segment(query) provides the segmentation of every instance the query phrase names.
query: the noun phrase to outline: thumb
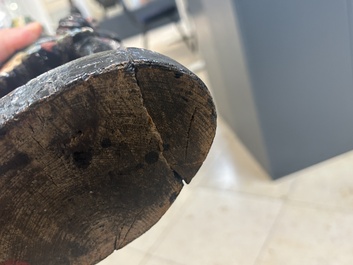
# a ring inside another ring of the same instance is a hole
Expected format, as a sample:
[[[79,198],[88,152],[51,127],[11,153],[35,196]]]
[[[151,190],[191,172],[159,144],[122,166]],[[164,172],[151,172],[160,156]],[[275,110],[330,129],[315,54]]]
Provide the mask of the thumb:
[[[29,45],[39,38],[42,31],[42,28],[40,24],[36,22],[27,25],[23,27],[17,28],[6,29],[0,30],[0,62],[4,61],[16,51],[25,47]]]

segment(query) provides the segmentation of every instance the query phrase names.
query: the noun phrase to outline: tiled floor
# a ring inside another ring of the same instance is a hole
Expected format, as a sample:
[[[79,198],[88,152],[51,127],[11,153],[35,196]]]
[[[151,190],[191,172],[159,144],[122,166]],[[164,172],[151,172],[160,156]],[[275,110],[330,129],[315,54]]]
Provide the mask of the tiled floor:
[[[224,122],[220,118],[215,140],[208,157],[191,184],[185,187],[175,203],[161,220],[149,231],[126,247],[116,252],[98,265],[162,265],[166,264],[175,265],[353,265],[353,152],[347,153],[276,181],[271,181]],[[162,45],[168,30],[166,28],[153,33],[155,37],[161,36],[162,41],[158,43],[156,37],[151,48],[174,58],[186,65],[191,64],[199,58],[188,51],[183,43],[171,41],[170,44]],[[199,75],[207,82],[207,74],[203,71]],[[134,44],[135,39],[125,44],[128,46],[140,46]]]

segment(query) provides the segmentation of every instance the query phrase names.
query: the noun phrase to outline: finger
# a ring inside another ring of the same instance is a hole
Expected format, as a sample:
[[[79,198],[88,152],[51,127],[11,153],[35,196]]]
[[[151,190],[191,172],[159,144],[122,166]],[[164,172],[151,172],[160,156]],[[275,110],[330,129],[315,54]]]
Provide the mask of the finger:
[[[29,45],[39,38],[42,31],[42,28],[40,24],[35,22],[20,28],[5,29],[0,32],[0,62],[3,62],[17,50],[19,50]]]

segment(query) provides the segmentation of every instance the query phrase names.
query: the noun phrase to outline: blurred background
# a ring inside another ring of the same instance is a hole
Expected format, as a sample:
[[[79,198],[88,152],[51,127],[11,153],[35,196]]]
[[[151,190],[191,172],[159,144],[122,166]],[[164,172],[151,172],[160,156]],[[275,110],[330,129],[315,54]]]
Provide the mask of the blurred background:
[[[86,18],[94,18],[100,28],[115,32],[126,47],[143,47],[165,54],[191,69],[206,83],[215,99],[219,116],[216,138],[206,161],[190,185],[186,186],[170,210],[153,228],[121,250],[117,251],[99,264],[178,265],[222,265],[226,264],[243,265],[314,265],[353,264],[353,120],[353,70],[352,66],[353,30],[353,0],[301,0],[295,1],[267,0],[72,0]],[[47,33],[54,34],[58,21],[69,13],[69,0],[0,0],[0,28],[35,20],[41,22]]]

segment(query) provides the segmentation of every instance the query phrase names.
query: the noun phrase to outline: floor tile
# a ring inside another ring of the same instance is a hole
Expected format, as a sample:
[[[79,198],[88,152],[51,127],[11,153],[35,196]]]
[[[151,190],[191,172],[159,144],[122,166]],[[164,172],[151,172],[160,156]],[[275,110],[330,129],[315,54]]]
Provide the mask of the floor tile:
[[[167,233],[164,234],[162,240],[156,243],[155,249],[151,254],[167,259],[175,261],[182,264],[194,265],[199,264],[207,265],[222,264],[252,265],[279,211],[281,204],[280,200],[269,198],[259,198],[254,196],[234,194],[230,192],[221,191],[217,192],[209,189],[195,189],[187,207],[183,214],[174,219],[172,226]]]
[[[295,174],[295,182],[292,189],[289,194],[288,197],[292,200],[315,204],[330,208],[338,208],[342,209],[353,210],[353,152],[349,152],[304,170]]]
[[[175,262],[170,260],[157,257],[153,256],[151,256],[147,258],[146,261],[141,264],[142,265],[186,265],[188,264],[183,264]]]
[[[125,265],[136,265],[140,264],[143,259],[145,255],[145,253],[137,250],[135,250],[129,247],[125,247],[121,249],[117,251],[116,251],[105,259],[97,264],[98,265],[115,265],[120,264]]]
[[[330,211],[325,211],[321,209],[309,208],[305,208],[294,204],[290,204],[284,208],[271,236],[262,252],[256,265],[349,265],[353,264],[353,225],[353,214]]]
[[[287,195],[293,180],[293,178],[284,178],[274,181],[273,181],[254,159],[243,145],[226,124],[220,119],[219,120],[216,136],[211,150],[212,158],[208,159],[209,166],[203,170],[201,169],[199,174],[195,178],[195,184],[208,187],[220,189],[238,191],[274,197],[282,197]]]

